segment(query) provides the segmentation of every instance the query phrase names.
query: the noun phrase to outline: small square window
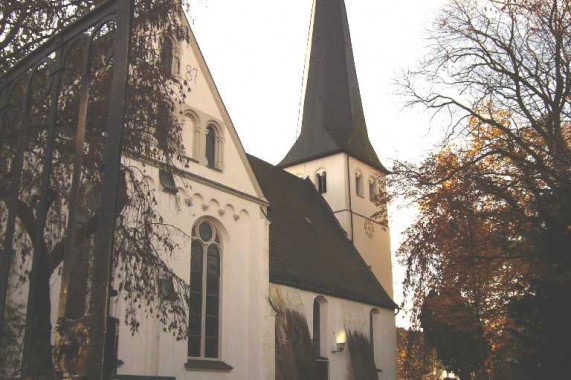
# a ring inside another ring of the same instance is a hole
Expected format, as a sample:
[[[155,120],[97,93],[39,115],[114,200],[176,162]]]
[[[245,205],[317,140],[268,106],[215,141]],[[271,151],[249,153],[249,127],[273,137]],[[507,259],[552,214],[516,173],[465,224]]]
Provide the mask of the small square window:
[[[160,169],[159,174],[159,179],[164,191],[172,194],[176,194],[178,190],[177,189],[175,180],[173,174],[167,171]]]
[[[175,292],[174,285],[172,281],[172,279],[164,278],[159,278],[158,282],[159,288],[159,293],[162,300],[173,300],[175,296]]]

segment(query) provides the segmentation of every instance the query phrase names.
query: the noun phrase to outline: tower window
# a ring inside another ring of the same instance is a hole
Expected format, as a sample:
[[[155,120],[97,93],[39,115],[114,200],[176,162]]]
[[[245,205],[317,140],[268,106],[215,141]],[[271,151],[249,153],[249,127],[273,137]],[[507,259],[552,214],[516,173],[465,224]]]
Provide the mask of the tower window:
[[[163,71],[166,75],[173,75],[173,65],[174,53],[172,40],[168,37],[163,37],[161,44],[161,64]]]
[[[219,358],[220,292],[220,277],[221,255],[222,251],[217,229],[210,223],[204,220],[193,227],[193,239],[191,247],[190,307],[190,313],[188,347],[188,356],[194,358],[202,358],[215,359]]]
[[[378,181],[373,177],[371,177],[369,181],[369,193],[370,201],[375,203],[379,201],[379,190]]]
[[[323,194],[327,193],[327,176],[325,170],[321,170],[316,173],[316,184],[319,194]]]
[[[365,196],[364,195],[363,186],[363,177],[361,172],[359,171],[358,170],[355,174],[355,180],[356,194],[361,197]]]

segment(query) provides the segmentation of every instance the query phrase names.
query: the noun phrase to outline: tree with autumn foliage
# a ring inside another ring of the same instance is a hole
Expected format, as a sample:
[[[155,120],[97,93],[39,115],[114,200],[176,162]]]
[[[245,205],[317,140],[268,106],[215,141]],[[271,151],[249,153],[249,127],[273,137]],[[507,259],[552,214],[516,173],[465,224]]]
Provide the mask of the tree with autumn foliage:
[[[487,376],[484,363],[487,359],[490,348],[483,334],[482,322],[478,318],[473,307],[457,292],[446,288],[441,293],[431,292],[425,300],[421,310],[420,320],[427,347],[433,348],[436,352],[437,356],[444,365],[447,370],[451,370],[463,379],[475,378],[485,380]]]
[[[392,191],[418,203],[419,214],[406,233],[398,254],[407,271],[405,289],[413,300],[413,320],[420,321],[428,310],[423,306],[431,294],[457,294],[456,300],[469,306],[481,327],[481,334],[490,349],[486,358],[469,376],[486,372],[491,378],[556,378],[571,371],[571,325],[571,306],[566,299],[571,283],[571,3],[559,0],[452,0],[445,6],[430,32],[431,49],[418,70],[406,73],[401,86],[411,106],[419,105],[433,111],[446,128],[442,145],[419,164],[395,163]],[[463,319],[443,324],[450,331],[466,326]],[[443,323],[446,317],[431,313],[429,317]]]
[[[397,360],[399,379],[406,380],[439,380],[441,374],[444,369],[437,359],[435,350],[426,344],[424,333],[420,330],[397,328]]]
[[[51,69],[49,62],[37,73],[32,110],[25,170],[22,175],[22,184],[15,212],[19,228],[15,236],[16,262],[25,262],[34,256],[40,257],[33,283],[35,298],[28,301],[29,362],[24,365],[24,374],[32,378],[53,368],[51,361],[50,280],[60,270],[68,237],[66,233],[75,132],[77,121],[79,82],[84,51],[74,47],[67,57],[59,102],[55,150],[50,188],[51,195],[43,241],[37,245],[33,242],[38,230],[37,198],[41,181],[41,160],[46,151],[45,143],[46,117],[41,111],[46,109],[41,94],[46,93],[47,77]],[[190,95],[192,88],[186,79],[166,73],[161,62],[160,43],[167,35],[179,42],[188,41],[189,35],[183,20],[183,13],[188,4],[185,0],[135,0],[131,47],[129,86],[123,144],[124,156],[136,160],[141,157],[157,161],[165,165],[184,165],[181,127],[172,111]],[[138,318],[141,309],[156,315],[167,329],[181,339],[186,336],[188,285],[170,270],[164,260],[177,252],[176,238],[184,233],[165,222],[158,210],[154,186],[146,179],[138,166],[122,160],[121,214],[117,219],[115,239],[114,265],[117,273],[121,273],[118,290],[127,301],[126,323],[135,331],[139,325]],[[109,42],[113,40],[114,27],[110,24],[95,35],[85,150],[81,172],[79,212],[82,216],[77,235],[78,266],[73,269],[74,277],[70,295],[77,319],[88,312],[89,254],[92,240],[98,228],[99,205],[93,202],[99,190],[105,119],[112,58]],[[0,78],[27,55],[72,22],[102,4],[105,0],[69,1],[7,0],[0,11]],[[11,180],[11,162],[15,152],[18,124],[21,116],[23,88],[17,87],[7,106],[6,129],[0,139],[0,231],[3,235],[7,217],[7,204]],[[176,296],[167,302],[156,303],[157,291],[148,281],[158,276],[173,281]],[[30,282],[30,271],[20,272],[19,282]],[[14,328],[6,325],[1,338],[5,344],[5,336]],[[4,247],[0,247],[5,260]]]

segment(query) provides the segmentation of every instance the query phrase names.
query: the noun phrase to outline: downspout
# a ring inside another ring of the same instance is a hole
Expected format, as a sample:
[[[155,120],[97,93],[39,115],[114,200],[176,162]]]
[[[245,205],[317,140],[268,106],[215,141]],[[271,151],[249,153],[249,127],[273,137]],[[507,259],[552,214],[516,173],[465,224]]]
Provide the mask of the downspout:
[[[352,204],[351,183],[351,177],[349,167],[349,155],[346,155],[347,159],[346,161],[347,165],[347,169],[348,187],[349,192],[348,194],[349,198],[349,202],[350,222],[351,236],[351,240],[354,244],[354,230],[353,217]]]

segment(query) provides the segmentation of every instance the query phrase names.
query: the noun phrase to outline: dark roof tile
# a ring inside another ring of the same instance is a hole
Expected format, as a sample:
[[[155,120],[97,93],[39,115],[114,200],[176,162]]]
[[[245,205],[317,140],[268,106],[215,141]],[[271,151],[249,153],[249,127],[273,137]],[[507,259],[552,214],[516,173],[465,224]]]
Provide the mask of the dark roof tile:
[[[354,246],[347,238],[344,231],[326,202],[315,189],[311,181],[301,179],[255,157],[249,156],[251,164],[262,189],[270,204],[268,216],[271,222],[270,233],[270,282],[275,283],[391,309],[397,307],[383,288]]]

